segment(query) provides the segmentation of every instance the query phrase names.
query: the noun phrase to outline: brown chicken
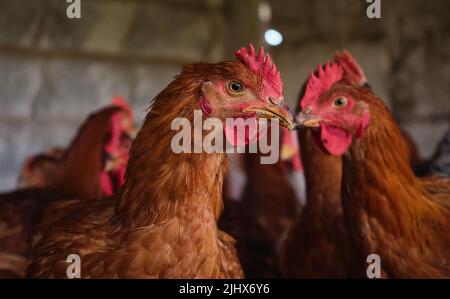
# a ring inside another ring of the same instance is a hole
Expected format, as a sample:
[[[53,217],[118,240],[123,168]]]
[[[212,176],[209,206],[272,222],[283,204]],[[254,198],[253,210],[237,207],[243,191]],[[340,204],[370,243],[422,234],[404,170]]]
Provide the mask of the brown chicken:
[[[229,189],[237,187],[232,185],[237,178],[228,177],[224,188],[225,198],[225,205],[224,212],[218,225],[237,240],[236,247],[246,278],[274,278],[279,277],[279,271],[276,261],[276,251],[279,240],[296,215],[299,209],[299,203],[296,198],[296,193],[288,179],[287,169],[282,165],[286,162],[280,159],[274,164],[262,164],[260,158],[264,155],[259,152],[241,154],[237,157],[241,160],[239,166],[245,177],[246,182],[241,186],[242,190],[239,198],[233,198],[236,192],[225,192]],[[282,132],[286,135],[291,132]],[[236,175],[232,171],[231,175]]]
[[[81,278],[239,278],[243,276],[231,237],[217,228],[217,222],[222,209],[222,183],[226,170],[227,158],[223,151],[210,153],[179,149],[175,141],[180,133],[171,128],[183,123],[188,127],[187,147],[195,146],[205,133],[201,127],[195,125],[191,128],[195,115],[205,116],[209,119],[217,119],[224,129],[217,137],[225,136],[231,144],[240,146],[260,136],[245,129],[245,133],[234,135],[235,130],[225,119],[245,118],[254,121],[261,116],[280,119],[281,124],[292,127],[291,117],[282,99],[282,88],[279,74],[268,55],[264,58],[263,49],[257,56],[252,46],[248,49],[242,48],[236,54],[240,61],[211,64],[199,63],[185,66],[182,72],[154,100],[143,125],[132,145],[124,185],[114,197],[115,206],[111,205],[109,199],[97,201],[86,201],[70,211],[40,240],[34,250],[28,268],[28,275],[34,277],[51,277],[66,278],[67,260],[69,254],[79,254],[81,262]]]
[[[50,188],[55,189],[60,193],[69,194],[78,198],[100,198],[105,195],[112,195],[123,183],[123,177],[128,161],[130,141],[134,131],[133,124],[133,117],[130,108],[122,98],[119,97],[114,99],[112,105],[90,116],[79,131],[80,132],[70,145],[69,150],[65,153],[63,165],[58,173],[59,179],[54,182]]]
[[[341,199],[342,158],[325,154],[312,142],[312,137],[309,131],[300,130],[298,134],[301,151],[302,162],[304,167],[307,195],[307,203],[290,228],[281,246],[279,254],[279,261],[283,276],[289,278],[340,278],[361,277],[359,270],[354,267],[352,260],[353,252],[348,241],[349,237],[344,222]],[[368,86],[365,74],[359,65],[347,51],[334,58],[343,66],[347,80],[356,86]],[[304,98],[306,87],[305,83],[300,93],[300,99]],[[301,106],[301,101],[296,109],[299,110]]]
[[[307,195],[307,203],[295,220],[282,243],[279,254],[279,261],[283,276],[287,278],[340,278],[351,277],[349,269],[351,254],[348,242],[348,236],[343,221],[343,217],[340,191],[342,164],[340,157],[326,156],[313,144],[309,132],[300,131],[299,137],[302,148],[301,152],[305,175]]]
[[[61,163],[64,153],[64,149],[57,147],[51,149],[44,153],[33,155],[27,158],[23,166],[22,170],[18,179],[18,188],[29,188],[33,187],[44,188],[49,186],[56,180]]]
[[[102,161],[102,153],[107,145],[116,133],[112,134],[112,121],[115,115],[129,115],[122,108],[115,105],[104,109],[91,115],[85,122],[63,156],[52,161],[51,167],[36,169],[42,166],[41,161],[28,161],[31,163],[35,162],[39,165],[25,164],[29,171],[25,173],[27,183],[35,186],[0,195],[0,277],[20,277],[24,275],[26,257],[28,256],[33,242],[51,225],[58,213],[48,213],[46,209],[52,204],[59,205],[55,202],[66,204],[72,199],[87,198],[99,198],[103,193],[100,175],[104,172],[104,165],[106,161]],[[43,176],[47,181],[40,179],[39,175]],[[124,127],[126,133],[129,127]],[[52,212],[58,212],[55,207]]]
[[[371,90],[348,83],[344,69],[339,63],[331,63],[320,69],[317,76],[311,75],[301,104],[302,110],[297,119],[302,126],[313,128],[312,133],[314,140],[325,153],[343,157],[342,190],[342,197],[344,216],[357,254],[353,256],[365,271],[367,266],[366,259],[371,253],[380,256],[381,276],[391,278],[450,278],[450,272],[450,185],[450,181],[431,179],[422,181],[414,176],[409,161],[409,150],[400,130],[385,104]]]

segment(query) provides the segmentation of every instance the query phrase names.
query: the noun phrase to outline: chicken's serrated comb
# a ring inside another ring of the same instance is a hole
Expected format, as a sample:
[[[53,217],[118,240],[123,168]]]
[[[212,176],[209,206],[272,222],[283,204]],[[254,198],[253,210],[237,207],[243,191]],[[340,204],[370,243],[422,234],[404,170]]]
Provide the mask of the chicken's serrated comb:
[[[131,119],[133,116],[133,112],[131,108],[125,99],[121,96],[114,96],[112,100],[112,105],[120,108],[126,112]]]
[[[271,60],[269,53],[264,54],[264,49],[265,48],[261,47],[257,55],[255,51],[254,47],[251,43],[248,48],[243,47],[236,52],[236,57],[251,70],[251,71],[260,75],[262,79],[262,89],[267,89],[267,92],[272,92],[278,97],[282,97],[282,82],[280,74],[275,64]]]
[[[324,68],[322,65],[318,65],[317,75],[312,71],[307,82],[305,93],[301,101],[301,106],[304,110],[308,106],[310,106],[316,101],[320,98],[320,95],[330,89],[332,85],[342,80],[344,74],[344,70],[339,64],[335,63],[327,63]]]
[[[345,49],[341,52],[336,52],[334,57],[334,61],[343,67],[344,71],[344,77],[349,83],[354,84],[359,86],[363,86],[367,83],[367,79],[365,74],[362,68],[356,60],[350,53],[348,50]]]

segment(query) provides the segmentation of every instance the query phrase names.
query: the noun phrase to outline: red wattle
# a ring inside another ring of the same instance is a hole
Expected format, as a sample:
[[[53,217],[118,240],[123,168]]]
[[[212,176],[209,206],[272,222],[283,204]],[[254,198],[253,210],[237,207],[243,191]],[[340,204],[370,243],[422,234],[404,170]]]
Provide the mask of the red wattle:
[[[108,174],[108,173],[102,171],[100,175],[100,183],[103,194],[103,195],[108,196],[109,196],[113,195],[114,191],[113,190],[113,186],[110,178]]]
[[[320,135],[314,134],[315,141],[321,148],[323,150],[327,153],[332,155],[339,156],[343,155],[349,148],[352,142],[352,135],[348,131],[338,127],[330,126],[321,123],[320,128]]]
[[[250,122],[248,126],[245,126],[245,130],[238,130],[238,125],[231,126],[225,123],[224,130],[225,136],[228,143],[233,146],[242,147],[250,143],[251,144],[255,142],[265,134],[266,130],[262,130],[261,132],[258,132],[258,123],[256,117],[252,117],[245,120],[246,123]]]

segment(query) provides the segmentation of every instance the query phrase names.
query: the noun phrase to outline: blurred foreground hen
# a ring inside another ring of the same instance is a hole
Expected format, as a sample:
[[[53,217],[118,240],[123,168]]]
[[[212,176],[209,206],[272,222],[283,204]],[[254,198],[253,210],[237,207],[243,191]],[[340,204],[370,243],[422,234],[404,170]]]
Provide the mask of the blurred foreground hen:
[[[132,145],[125,183],[114,197],[115,206],[107,199],[96,201],[85,201],[66,214],[40,241],[35,248],[28,269],[28,275],[35,277],[66,277],[67,259],[68,254],[78,254],[81,259],[81,278],[239,278],[243,276],[232,238],[217,228],[217,222],[222,209],[222,183],[227,164],[226,154],[222,152],[206,153],[185,152],[175,153],[171,145],[176,132],[171,128],[175,119],[181,117],[192,125],[194,120],[195,110],[224,122],[226,118],[245,118],[255,122],[259,116],[277,117],[283,125],[292,127],[292,120],[282,101],[282,91],[279,73],[262,50],[257,55],[251,46],[237,51],[238,61],[213,64],[199,63],[185,66],[181,74],[164,89],[154,100],[143,125]],[[235,135],[234,130],[225,124],[223,134],[232,145],[242,145],[258,138],[256,134]],[[204,134],[203,129],[194,126],[187,143],[191,145],[196,136]]]

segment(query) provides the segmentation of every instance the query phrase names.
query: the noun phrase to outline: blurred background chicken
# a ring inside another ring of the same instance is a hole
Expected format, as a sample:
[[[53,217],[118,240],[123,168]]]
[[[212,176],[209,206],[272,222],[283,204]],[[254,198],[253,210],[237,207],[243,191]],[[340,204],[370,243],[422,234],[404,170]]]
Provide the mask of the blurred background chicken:
[[[433,176],[446,177],[450,177],[450,130],[443,138],[439,144],[437,149],[435,153],[431,159],[429,165],[428,175]]]
[[[21,171],[20,175],[18,178],[18,188],[37,187],[42,188],[47,187],[52,184],[50,183],[55,182],[64,152],[64,149],[58,147],[54,147],[47,151],[47,152],[34,155],[31,156],[26,159]]]
[[[446,177],[450,177],[450,131],[444,135],[442,139],[439,143],[434,153],[430,159],[423,161],[415,165],[414,169],[416,174],[422,177],[431,176]]]
[[[0,194],[0,272],[2,276],[7,277],[23,276],[25,268],[23,259],[21,264],[8,262],[12,260],[19,260],[27,257],[32,245],[57,217],[57,209],[53,208],[51,213],[45,210],[55,203],[59,209],[61,205],[54,202],[62,201],[64,206],[69,200],[88,199],[97,199],[102,196],[109,195],[117,189],[123,181],[123,170],[126,166],[128,159],[129,140],[133,132],[132,121],[132,115],[123,99],[116,98],[111,106],[102,109],[90,115],[80,128],[77,134],[66,150],[53,149],[45,154],[31,157],[26,161],[19,185],[20,189],[8,193]],[[111,160],[120,159],[120,163],[113,161],[113,167],[109,167]]]
[[[247,278],[272,278],[279,277],[279,270],[276,261],[276,252],[279,241],[285,231],[289,226],[304,202],[304,185],[298,144],[292,140],[291,130],[280,129],[281,141],[279,145],[281,156],[275,164],[261,164],[261,158],[265,154],[259,153],[231,154],[232,160],[229,174],[225,180],[224,191],[224,213],[220,219],[219,226],[232,235],[236,240],[237,252]],[[293,182],[300,191],[296,193]],[[266,138],[270,139],[269,133]]]

